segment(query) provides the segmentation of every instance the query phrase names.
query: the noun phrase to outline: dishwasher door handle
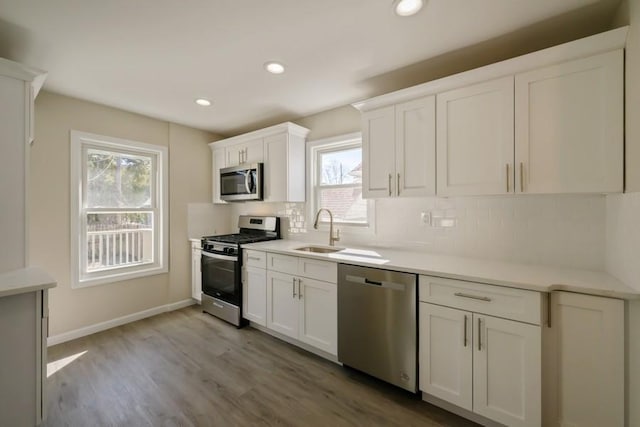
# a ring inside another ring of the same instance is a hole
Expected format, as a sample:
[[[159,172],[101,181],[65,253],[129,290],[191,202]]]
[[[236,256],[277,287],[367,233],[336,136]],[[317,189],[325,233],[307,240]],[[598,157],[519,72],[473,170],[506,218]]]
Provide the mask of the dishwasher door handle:
[[[406,291],[406,285],[392,282],[371,280],[365,277],[360,276],[346,275],[345,279],[349,282],[357,284],[360,284],[372,286],[378,286],[384,288],[401,291]]]

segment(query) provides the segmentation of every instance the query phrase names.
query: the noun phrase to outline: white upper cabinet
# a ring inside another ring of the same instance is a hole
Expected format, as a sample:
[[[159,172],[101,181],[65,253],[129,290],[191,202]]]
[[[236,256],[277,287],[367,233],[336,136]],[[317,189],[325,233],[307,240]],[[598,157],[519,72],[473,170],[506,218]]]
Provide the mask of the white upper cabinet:
[[[434,195],[434,178],[436,183],[435,194],[442,196],[491,195],[529,193],[603,193],[623,191],[624,111],[624,48],[628,27],[623,27],[415,86],[352,104],[362,112],[363,154],[363,198]],[[436,159],[433,163],[433,132],[435,132]],[[436,97],[435,120],[431,104]]]
[[[436,168],[435,97],[430,96],[395,105],[396,123],[396,196],[422,196],[435,195],[436,191],[435,168]]]
[[[516,181],[516,191],[528,193],[554,193],[621,192],[623,188],[623,49],[613,51],[515,75],[515,91]]]
[[[396,194],[393,180],[395,172],[395,107],[391,106],[363,113],[362,117],[363,155],[363,198],[373,198],[388,197]]]
[[[226,148],[226,166],[229,167],[241,164],[249,164],[263,161],[263,142],[262,138],[257,138],[257,139],[245,141],[231,145]]]
[[[258,130],[209,144],[213,153],[213,203],[226,203],[220,199],[219,172],[221,168],[247,164],[263,162],[264,176],[264,200],[271,202],[305,202],[305,143],[309,130],[290,122],[281,124]]]
[[[510,178],[513,172],[514,137],[513,101],[514,97],[513,76],[472,85],[438,94],[437,99],[437,195],[448,196],[505,194],[513,191],[513,183]]]
[[[305,136],[289,133],[282,133],[264,138],[264,200],[268,202],[305,202]]]
[[[423,196],[435,194],[435,97],[428,96],[422,98],[366,112],[362,115],[363,133],[363,194],[365,198],[374,198],[400,196]]]

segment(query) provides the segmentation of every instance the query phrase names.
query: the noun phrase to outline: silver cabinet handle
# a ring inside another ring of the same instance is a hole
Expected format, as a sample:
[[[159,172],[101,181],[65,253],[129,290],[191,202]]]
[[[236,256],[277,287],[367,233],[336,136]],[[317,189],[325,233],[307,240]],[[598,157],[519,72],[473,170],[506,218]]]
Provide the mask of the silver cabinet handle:
[[[456,295],[454,296],[472,299],[489,302],[493,300],[492,299],[488,297],[471,295],[472,294],[467,294],[458,292],[453,294]]]
[[[482,345],[481,341],[482,335],[482,331],[481,318],[478,318],[478,350],[481,351],[482,349]]]
[[[302,296],[301,285],[302,280],[301,279],[297,279],[298,281],[298,298],[301,299],[302,299],[303,295]]]
[[[389,183],[388,186],[389,196],[393,195],[392,194],[392,174],[390,174],[388,175],[389,179]]]
[[[248,256],[248,259],[252,260],[259,261],[262,259],[258,257],[256,257]]]
[[[296,278],[293,278],[292,281],[292,290],[293,298],[297,297],[296,296]]]
[[[468,319],[467,315],[464,315],[464,340],[463,338],[464,347],[467,347],[468,340],[467,337]]]
[[[238,152],[238,160],[239,164],[242,164],[241,157],[241,152]]]
[[[397,176],[397,195],[400,195],[400,173],[398,173]]]
[[[524,166],[523,162],[520,162],[520,191],[523,192],[524,192]]]
[[[507,162],[506,167],[506,192],[508,193],[510,192],[510,188],[509,181],[510,181],[509,176],[509,165]]]

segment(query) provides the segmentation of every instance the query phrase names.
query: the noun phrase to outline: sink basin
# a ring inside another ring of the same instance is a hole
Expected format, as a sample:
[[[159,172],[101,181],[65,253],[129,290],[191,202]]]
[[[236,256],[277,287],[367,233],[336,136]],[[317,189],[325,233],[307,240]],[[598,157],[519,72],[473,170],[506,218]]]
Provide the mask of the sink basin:
[[[307,246],[305,247],[296,248],[295,250],[300,251],[316,253],[322,253],[322,254],[338,252],[344,248],[327,247],[315,246]]]

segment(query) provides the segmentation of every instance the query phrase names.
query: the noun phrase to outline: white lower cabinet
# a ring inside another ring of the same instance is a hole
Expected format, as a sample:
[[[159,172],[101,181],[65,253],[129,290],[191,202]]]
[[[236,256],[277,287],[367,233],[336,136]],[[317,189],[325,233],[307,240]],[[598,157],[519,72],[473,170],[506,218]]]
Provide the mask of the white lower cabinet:
[[[260,325],[266,326],[266,309],[267,283],[266,270],[262,268],[247,266],[245,272],[243,283],[243,317]]]
[[[197,301],[201,302],[202,285],[201,264],[201,251],[200,244],[195,242],[191,242],[192,254],[192,261],[191,276],[192,280],[191,287],[192,298]]]
[[[333,355],[337,354],[337,284],[273,271],[267,271],[267,327],[275,331],[315,347]]]
[[[473,307],[480,301],[491,307],[494,298],[491,286],[477,284],[473,293],[454,293],[459,299],[458,308],[446,307],[426,302],[434,294],[427,289],[435,282],[424,276],[420,277],[420,341],[419,357],[420,371],[420,390],[427,394],[496,422],[511,426],[540,426],[542,413],[541,398],[541,326],[497,317],[464,309],[464,301],[469,301],[469,306]],[[497,306],[486,311],[502,309]]]
[[[254,263],[245,268],[245,284],[243,300],[244,317],[269,329],[332,355],[337,355],[337,263],[307,258],[269,253],[261,253],[248,251],[247,264]],[[266,270],[255,266],[265,266]]]
[[[543,425],[556,426],[596,426],[621,427],[625,425],[625,301],[618,299],[578,294],[567,292],[553,292],[551,296],[550,328],[547,328],[549,341],[545,349],[544,376],[545,380],[544,397],[545,414]],[[628,402],[633,405],[639,402]]]

